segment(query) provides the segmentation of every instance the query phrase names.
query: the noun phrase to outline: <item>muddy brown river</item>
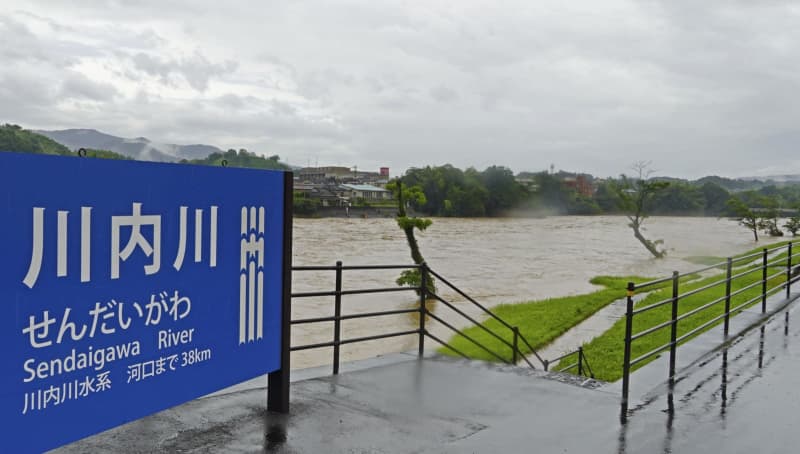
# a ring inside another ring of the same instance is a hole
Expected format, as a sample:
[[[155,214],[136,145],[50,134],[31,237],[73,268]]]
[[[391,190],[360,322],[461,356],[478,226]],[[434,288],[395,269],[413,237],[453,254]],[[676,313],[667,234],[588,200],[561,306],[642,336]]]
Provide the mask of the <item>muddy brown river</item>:
[[[663,239],[669,252],[666,259],[656,260],[635,240],[624,218],[612,216],[583,217],[575,216],[558,216],[538,219],[484,219],[434,218],[434,224],[423,234],[418,234],[421,249],[430,267],[486,306],[589,292],[594,288],[587,280],[599,274],[662,276],[674,270],[684,271],[699,267],[684,260],[688,256],[710,255],[725,256],[755,247],[750,233],[731,220],[711,218],[658,217],[648,219],[644,234],[650,239]],[[338,259],[345,265],[411,264],[405,238],[392,219],[295,219],[293,265],[334,265]],[[342,339],[413,329],[418,325],[417,315],[404,314],[371,319],[342,321]],[[415,307],[417,303],[412,292],[402,293],[344,296],[342,314]],[[415,335],[342,346],[342,361],[370,357],[389,352],[413,350],[418,343]],[[345,271],[343,289],[392,287],[399,270]],[[296,272],[293,277],[293,292],[334,290],[334,272]],[[293,319],[333,315],[333,296],[293,300]],[[332,340],[333,323],[295,326],[292,333],[293,346]],[[292,368],[302,368],[331,363],[332,350],[328,348],[293,353]],[[440,294],[471,315],[479,316],[479,311],[440,285]],[[441,304],[432,309],[455,326],[468,326],[467,322]],[[427,327],[444,339],[449,337],[448,329],[430,322]],[[427,348],[434,348],[433,341],[427,340]],[[772,239],[764,238],[760,244],[768,244]]]

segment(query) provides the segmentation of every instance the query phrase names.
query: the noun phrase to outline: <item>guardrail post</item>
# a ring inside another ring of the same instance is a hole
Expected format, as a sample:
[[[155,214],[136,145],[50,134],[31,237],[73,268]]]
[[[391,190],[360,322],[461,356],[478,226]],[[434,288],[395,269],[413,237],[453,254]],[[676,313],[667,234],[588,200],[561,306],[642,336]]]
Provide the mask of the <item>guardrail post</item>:
[[[578,350],[578,376],[582,376],[583,374],[583,349],[581,345]]]
[[[336,261],[335,280],[335,284],[334,333],[333,362],[333,374],[336,375],[339,373],[340,359],[341,323],[341,302],[342,280],[342,261]]]
[[[791,285],[792,275],[792,242],[789,242],[787,249],[787,272],[786,281],[787,279],[786,286],[786,297],[789,298],[790,296]]]
[[[512,363],[516,365],[518,358],[518,345],[519,331],[518,327],[515,326],[511,329],[513,329],[513,342]]]
[[[419,332],[418,353],[419,357],[422,357],[424,353],[424,343],[426,331],[425,324],[425,319],[427,311],[426,305],[427,289],[427,283],[428,277],[427,266],[425,262],[424,262],[419,265],[420,277],[420,296],[419,319],[420,317],[419,326]]]
[[[768,249],[764,247],[763,251],[762,266],[762,313],[766,313],[767,291],[767,287],[768,265]]]
[[[627,289],[626,322],[624,345],[624,349],[622,387],[621,410],[620,417],[621,422],[625,423],[627,418],[630,378],[631,341],[632,331],[633,309],[633,297],[636,285],[632,282],[628,282]]]
[[[725,301],[724,334],[727,338],[729,331],[730,306],[731,296],[731,288],[732,266],[732,257],[727,258],[726,271]]]
[[[672,280],[672,292],[671,315],[670,347],[669,368],[669,378],[671,382],[674,378],[676,366],[677,340],[677,334],[679,290],[679,271],[673,271]]]

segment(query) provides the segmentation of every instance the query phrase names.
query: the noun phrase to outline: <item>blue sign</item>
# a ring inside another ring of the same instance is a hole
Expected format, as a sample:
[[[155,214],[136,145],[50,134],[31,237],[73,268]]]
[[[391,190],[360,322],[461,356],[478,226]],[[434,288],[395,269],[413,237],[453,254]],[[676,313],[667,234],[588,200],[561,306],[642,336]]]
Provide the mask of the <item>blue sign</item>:
[[[3,355],[0,365],[0,406],[4,452],[37,452],[50,449],[280,368],[283,240],[284,194],[284,172],[37,155],[0,152],[0,343]]]

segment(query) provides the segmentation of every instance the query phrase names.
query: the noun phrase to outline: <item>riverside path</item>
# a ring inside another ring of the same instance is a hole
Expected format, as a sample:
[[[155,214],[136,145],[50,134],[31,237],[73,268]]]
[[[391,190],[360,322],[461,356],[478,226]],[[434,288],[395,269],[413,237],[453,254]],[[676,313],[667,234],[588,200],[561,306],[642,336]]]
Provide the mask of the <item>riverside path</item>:
[[[343,365],[340,376],[315,376],[320,370],[295,371],[292,386],[292,411],[286,416],[266,412],[266,394],[259,380],[191,402],[61,448],[57,453],[118,452],[435,453],[565,453],[701,453],[710,452],[747,453],[791,453],[800,442],[800,431],[795,430],[793,415],[800,397],[796,377],[800,375],[800,350],[795,342],[800,333],[797,308],[793,303],[768,319],[745,327],[747,332],[725,348],[719,348],[682,367],[679,380],[671,391],[662,385],[663,369],[657,360],[635,373],[631,416],[626,424],[619,424],[619,384],[602,384],[564,379],[562,375],[473,361],[399,354]],[[700,336],[681,349],[706,348],[713,340]]]

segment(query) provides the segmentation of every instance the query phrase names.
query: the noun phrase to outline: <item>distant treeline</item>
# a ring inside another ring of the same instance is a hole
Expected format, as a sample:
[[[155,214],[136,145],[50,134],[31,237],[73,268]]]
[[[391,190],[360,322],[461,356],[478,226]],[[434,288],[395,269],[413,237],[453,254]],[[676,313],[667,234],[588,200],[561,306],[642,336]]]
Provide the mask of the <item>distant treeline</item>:
[[[409,169],[402,179],[406,187],[418,187],[425,195],[422,201],[411,203],[417,211],[432,216],[461,216],[465,217],[506,215],[591,214],[619,214],[618,193],[622,179],[598,179],[590,175],[559,172],[522,173],[516,176],[509,168],[493,166],[481,171],[471,168],[463,171],[450,165]],[[661,178],[670,183],[655,195],[647,208],[650,214],[661,215],[733,216],[728,200],[734,196],[752,208],[796,208],[800,203],[800,184],[768,184],[758,181],[736,180],[713,176],[693,181]]]
[[[237,151],[232,148],[223,153],[215,152],[203,159],[181,160],[180,163],[189,163],[193,164],[218,166],[223,165],[234,167],[251,168],[273,170],[291,170],[288,166],[279,161],[279,155],[273,155],[268,157],[264,157],[244,149]]]
[[[491,166],[482,171],[471,168],[463,170],[448,165],[409,169],[401,178],[407,188],[419,187],[425,197],[410,202],[416,211],[431,216],[481,217],[486,216],[566,214],[618,214],[617,192],[620,179],[597,179],[591,175],[565,172],[525,172],[515,175],[512,170],[501,166]],[[648,208],[649,213],[657,215],[681,215],[734,216],[728,202],[733,196],[748,207],[771,209],[777,208],[794,209],[800,207],[800,184],[790,184],[709,176],[693,181],[659,177],[670,184],[656,194]],[[44,136],[11,124],[0,125],[0,150],[71,156],[76,156],[75,152]],[[225,152],[212,154],[202,159],[179,161],[194,164],[284,170],[290,169],[280,161],[278,155],[264,157],[250,151],[229,149]],[[131,159],[123,155],[107,150],[86,149],[87,156],[109,159]],[[302,198],[295,198],[301,213],[313,209],[304,205],[313,202]]]

